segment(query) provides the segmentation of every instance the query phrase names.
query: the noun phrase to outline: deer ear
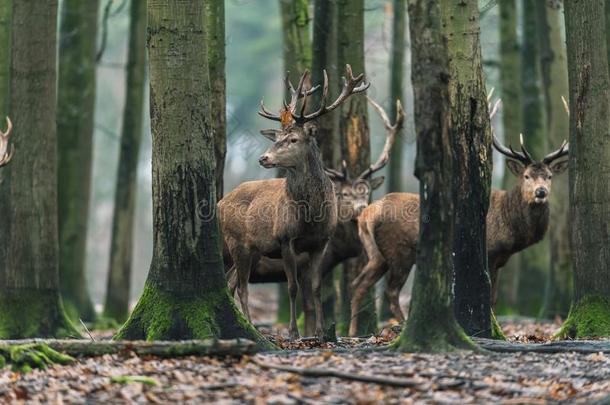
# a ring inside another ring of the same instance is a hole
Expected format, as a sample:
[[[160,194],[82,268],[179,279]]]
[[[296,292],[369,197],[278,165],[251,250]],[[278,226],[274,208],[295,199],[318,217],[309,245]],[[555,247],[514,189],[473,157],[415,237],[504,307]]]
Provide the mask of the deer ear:
[[[282,132],[281,131],[276,129],[265,129],[260,131],[260,133],[268,139],[274,142],[276,141],[277,137],[278,134]]]
[[[380,187],[383,183],[385,179],[384,175],[379,177],[377,177],[370,180],[370,185],[372,190],[374,190]]]
[[[558,161],[554,163],[550,166],[551,171],[555,174],[560,174],[562,173],[568,168],[569,160],[565,160],[561,161]]]
[[[515,160],[510,159],[506,159],[506,164],[509,169],[515,176],[520,177],[524,170],[524,165],[521,163]]]

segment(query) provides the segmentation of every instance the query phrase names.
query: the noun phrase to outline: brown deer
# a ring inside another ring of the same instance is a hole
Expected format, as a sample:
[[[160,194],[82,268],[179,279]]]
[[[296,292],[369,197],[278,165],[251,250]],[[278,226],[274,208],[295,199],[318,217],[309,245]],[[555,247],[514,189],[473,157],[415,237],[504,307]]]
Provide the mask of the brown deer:
[[[547,155],[540,161],[535,161],[525,147],[521,136],[521,151],[516,151],[501,144],[493,135],[493,145],[497,151],[508,158],[506,162],[508,169],[519,179],[512,190],[492,190],[490,198],[490,205],[486,220],[487,232],[487,252],[492,285],[492,305],[496,302],[499,269],[505,265],[510,256],[542,240],[548,228],[549,216],[548,198],[551,188],[552,176],[564,172],[568,165],[568,160],[559,160],[568,154],[568,145],[565,141],[559,149]],[[399,305],[399,293],[407,278],[414,263],[419,230],[419,195],[407,193],[391,193],[367,207],[360,216],[358,222],[359,235],[368,257],[368,262],[352,285],[353,293],[351,304],[352,315],[357,313],[364,293],[389,271],[386,293],[393,313],[398,320],[403,321],[404,317]],[[357,330],[357,318],[353,317],[350,326],[350,335],[354,335]]]
[[[381,186],[384,180],[383,176],[373,177],[374,174],[385,167],[389,159],[391,150],[397,135],[402,129],[405,115],[400,100],[396,101],[396,122],[392,124],[383,108],[367,96],[368,100],[381,117],[386,131],[386,140],[381,153],[375,163],[353,179],[349,176],[345,161],[342,165],[342,170],[325,169],[327,173],[334,183],[338,204],[338,223],[320,262],[320,271],[323,276],[331,271],[338,264],[347,259],[359,256],[363,252],[357,229],[357,218],[365,207],[370,203],[372,191]],[[262,257],[250,275],[249,283],[281,282],[286,281],[282,260],[266,257]],[[313,299],[306,281],[301,277],[306,275],[309,263],[307,254],[302,254],[297,257],[298,274],[305,316],[305,336],[314,333]],[[227,276],[231,290],[234,291],[237,284],[237,275],[234,267],[227,266],[228,271]]]
[[[221,229],[237,275],[237,287],[243,312],[250,319],[248,307],[248,281],[250,274],[262,256],[281,258],[288,284],[291,316],[289,332],[291,338],[298,338],[296,319],[297,272],[296,257],[299,253],[306,252],[310,259],[310,277],[316,317],[316,336],[323,338],[323,318],[320,291],[321,278],[320,263],[329,239],[335,230],[337,219],[337,205],[333,183],[325,172],[316,140],[309,131],[305,131],[305,124],[339,107],[350,95],[363,92],[371,85],[364,81],[364,75],[353,76],[351,68],[348,64],[341,94],[327,107],[328,79],[325,70],[321,106],[315,111],[306,115],[307,96],[318,88],[303,89],[309,72],[304,72],[295,91],[287,78],[286,84],[291,94],[290,104],[285,102],[278,115],[268,112],[261,100],[261,116],[281,123],[281,129],[260,132],[275,143],[259,158],[259,163],[266,168],[283,168],[286,172],[286,178],[245,182],[224,197],[218,204]],[[304,99],[298,113],[297,106],[300,98]]]
[[[12,143],[9,150],[9,140],[12,130],[12,123],[9,117],[6,117],[7,127],[6,132],[2,132],[0,129],[0,167],[7,165],[10,161],[13,155],[14,151],[14,146]]]

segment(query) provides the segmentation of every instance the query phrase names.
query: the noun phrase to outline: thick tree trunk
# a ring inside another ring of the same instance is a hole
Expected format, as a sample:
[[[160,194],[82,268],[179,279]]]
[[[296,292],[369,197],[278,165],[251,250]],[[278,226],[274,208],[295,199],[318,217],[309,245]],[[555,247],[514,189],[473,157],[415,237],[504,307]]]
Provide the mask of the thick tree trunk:
[[[146,66],[146,1],[131,2],[125,105],[123,113],[123,120],[114,207],[110,261],[104,310],[104,316],[122,323],[126,320],[128,315],[132,268],[134,217],[137,191],[137,175],[138,159],[143,127],[144,115],[145,70]]]
[[[522,52],[523,132],[525,145],[536,159],[541,159],[548,151],[544,105],[541,86],[537,30],[536,1],[522,0],[523,10],[523,43]],[[540,287],[546,284],[549,267],[549,243],[545,241],[529,247],[520,253],[521,276],[519,282],[519,297],[517,307],[520,314],[534,316],[539,314],[543,304],[544,295],[540,293]]]
[[[55,120],[56,106],[56,47],[57,1],[21,0],[13,3],[11,58],[11,98],[10,115],[14,123],[13,137],[16,153],[10,164],[2,169],[3,180],[0,184],[0,207],[6,215],[0,228],[0,334],[0,339],[16,338],[79,336],[65,314],[59,292],[57,221],[57,144]]]
[[[453,144],[451,125],[451,111],[449,97],[449,58],[442,30],[439,0],[410,0],[409,5],[412,58],[412,79],[414,90],[415,125],[417,133],[417,153],[415,175],[420,181],[420,231],[417,255],[417,269],[415,276],[409,316],[405,326],[396,344],[397,349],[403,351],[431,351],[436,352],[475,347],[457,322],[454,315],[452,290],[453,280],[452,250],[453,242],[453,203],[451,193],[452,184]]]
[[[453,203],[455,212],[453,232],[454,238],[453,254],[455,278],[455,312],[456,318],[467,334],[485,337],[490,336],[490,282],[486,249],[486,221],[491,185],[491,136],[488,111],[481,59],[479,12],[477,3],[452,0],[441,0],[444,33],[448,41],[449,68],[451,79],[449,90],[453,140]]]
[[[550,147],[557,147],[569,137],[569,117],[564,108],[562,97],[568,97],[568,84],[567,59],[563,31],[561,2],[547,1],[535,2],[537,7],[539,52],[542,82],[545,99],[546,125]],[[562,177],[554,177],[552,186],[551,201],[552,206],[549,233],[550,255],[550,264],[543,305],[540,315],[546,318],[557,316],[566,317],[568,312],[571,300],[572,284],[571,253],[569,243],[568,218],[568,203],[569,197],[568,180]]]
[[[270,345],[239,312],[229,294],[224,273],[221,248],[222,244],[216,213],[215,162],[211,104],[204,19],[205,2],[186,3],[180,0],[148,0],[148,45],[150,64],[151,119],[153,139],[153,207],[154,251],[151,266],[142,296],[130,317],[118,334],[117,339],[175,340],[209,338],[250,338],[264,345]]]
[[[572,256],[574,272],[574,298],[569,316],[559,334],[573,338],[610,336],[610,237],[610,183],[608,179],[610,168],[610,83],[607,53],[607,35],[605,31],[604,3],[600,1],[565,0],[565,14],[570,96],[570,205]]]
[[[91,322],[95,317],[95,312],[88,292],[85,274],[86,239],[91,178],[93,129],[94,123],[96,48],[98,1],[64,0],[62,10],[60,33],[57,109],[58,166],[59,264],[61,293],[67,312],[71,319],[81,319]]]
[[[9,111],[10,65],[10,57],[11,49],[10,45],[11,39],[11,30],[12,0],[7,0],[0,2],[0,118],[2,121]]]
[[[206,12],[206,27],[208,38],[208,59],[210,80],[213,96],[211,100],[212,116],[215,118],[211,121],[214,129],[216,168],[216,191],[217,199],[221,199],[223,195],[223,182],[226,151],[226,92],[225,53],[225,15],[224,0],[210,0],[206,2],[205,14]]]
[[[370,165],[370,141],[366,98],[364,93],[350,97],[348,101],[341,106],[339,129],[342,158],[346,160],[349,175],[354,179]],[[355,74],[365,73],[364,46],[364,0],[338,0],[338,29],[337,38],[338,65],[343,69],[346,64],[350,64]],[[373,288],[366,294],[359,314],[350,314],[351,288],[348,288],[360,271],[363,260],[350,260],[344,267],[344,274],[343,287],[347,289],[343,295],[347,301],[343,303],[347,308],[342,309],[344,316],[342,322],[346,330],[352,316],[358,316],[359,336],[374,333],[377,328],[377,321]]]

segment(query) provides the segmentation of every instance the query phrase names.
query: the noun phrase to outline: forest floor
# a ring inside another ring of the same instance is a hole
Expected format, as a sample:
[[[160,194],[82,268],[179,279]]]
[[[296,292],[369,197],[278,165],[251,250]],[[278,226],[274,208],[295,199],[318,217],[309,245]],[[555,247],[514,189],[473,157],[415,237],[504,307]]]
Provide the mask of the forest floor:
[[[170,359],[139,357],[132,353],[79,359],[70,366],[54,366],[46,370],[35,370],[26,374],[14,373],[8,368],[0,370],[0,403],[172,403],[213,403],[293,404],[438,403],[442,404],[475,403],[536,404],[551,403],[610,403],[610,355],[598,353],[591,354],[485,353],[458,352],[449,354],[403,354],[387,352],[358,350],[388,344],[396,335],[398,327],[387,325],[377,336],[357,339],[339,339],[338,343],[320,345],[310,340],[294,343],[285,340],[286,330],[262,326],[264,333],[286,351],[231,358],[189,357]],[[517,319],[503,322],[504,331],[512,342],[543,342],[549,340],[558,325]],[[268,368],[275,365],[339,372],[350,375],[377,377],[375,382],[353,381],[342,377],[310,376]],[[251,300],[261,307],[259,320],[268,321],[269,307],[265,312],[264,297],[252,296]],[[112,332],[93,332],[97,339],[108,338]]]

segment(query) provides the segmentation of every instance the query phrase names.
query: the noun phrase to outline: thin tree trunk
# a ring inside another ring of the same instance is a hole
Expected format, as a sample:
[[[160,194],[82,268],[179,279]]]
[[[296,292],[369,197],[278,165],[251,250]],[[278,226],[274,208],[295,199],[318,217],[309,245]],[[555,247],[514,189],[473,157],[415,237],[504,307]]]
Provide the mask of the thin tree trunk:
[[[65,314],[59,292],[57,223],[57,144],[55,120],[56,115],[56,55],[57,1],[21,0],[13,3],[11,43],[11,96],[10,115],[14,123],[13,137],[16,153],[10,164],[2,169],[3,180],[0,184],[1,208],[5,214],[0,231],[0,296],[0,339],[16,339],[38,337],[60,337],[79,336]]]
[[[502,122],[504,133],[504,144],[517,146],[519,142],[519,135],[522,131],[521,86],[521,55],[517,35],[517,13],[516,0],[503,0],[499,2],[500,20],[500,49],[501,67],[500,72],[502,108]],[[516,309],[518,298],[518,290],[520,271],[520,255],[513,255],[508,262],[502,269],[499,275],[499,284],[496,311],[500,313],[513,313]],[[503,189],[508,190],[512,189],[515,183],[515,176],[505,167],[502,183]]]
[[[225,15],[224,0],[209,0],[206,4],[206,20],[208,36],[208,55],[209,73],[213,96],[211,102],[215,142],[216,172],[216,189],[217,199],[221,199],[223,195],[223,182],[226,151],[226,92],[225,53]]]
[[[153,212],[154,250],[151,266],[142,296],[127,322],[117,334],[117,339],[175,340],[208,338],[250,338],[264,345],[270,345],[241,314],[229,294],[224,273],[221,248],[222,244],[216,213],[216,201],[214,139],[211,112],[211,89],[208,70],[207,46],[204,23],[205,1],[188,3],[180,0],[148,0],[148,45],[150,65],[151,122],[153,138],[152,176],[153,180]]]
[[[370,165],[370,141],[366,98],[364,94],[359,94],[351,97],[341,108],[339,130],[342,156],[346,161],[349,175],[354,179]],[[342,70],[346,64],[350,64],[355,74],[365,73],[364,40],[364,0],[338,0],[338,25],[337,42],[338,64]],[[374,287],[366,294],[359,314],[350,314],[351,288],[348,288],[360,271],[363,260],[355,259],[347,262],[344,266],[344,279],[341,285],[348,290],[342,295],[347,301],[342,303],[344,318],[342,327],[347,329],[352,316],[358,316],[359,336],[374,333],[377,328],[377,317],[375,309]]]
[[[442,28],[439,0],[409,0],[409,6],[412,58],[412,81],[414,89],[415,124],[417,135],[417,152],[415,174],[420,181],[420,230],[417,255],[417,269],[415,276],[409,316],[396,345],[397,349],[403,351],[426,351],[438,352],[452,350],[456,348],[475,348],[454,317],[452,288],[453,280],[452,250],[453,242],[453,203],[451,193],[452,185],[453,143],[451,125],[451,111],[449,97],[449,57]]]
[[[146,57],[146,1],[131,1],[130,20],[125,105],[123,113],[123,120],[114,207],[109,273],[107,283],[107,290],[104,309],[104,316],[122,323],[126,320],[128,315],[132,268],[133,244],[133,233],[135,214],[135,205],[137,190],[137,172],[139,152],[142,135],[144,116],[144,104]]]
[[[536,2],[538,21],[537,23],[542,82],[545,98],[546,121],[549,144],[555,148],[569,137],[569,118],[564,108],[562,97],[568,97],[568,85],[567,60],[563,31],[561,2],[545,0],[544,2]],[[569,242],[568,219],[568,202],[569,198],[568,181],[562,177],[554,177],[552,186],[551,201],[552,207],[549,234],[550,258],[550,267],[545,290],[544,303],[540,316],[547,318],[557,316],[566,317],[568,312],[571,300],[572,286],[571,254]]]
[[[0,2],[0,118],[2,121],[7,114],[8,116],[9,107],[10,71],[10,57],[11,49],[10,45],[11,39],[11,30],[12,0],[7,0]]]
[[[610,171],[610,83],[607,53],[607,34],[605,30],[604,3],[600,1],[589,1],[565,0],[565,14],[570,97],[570,175],[570,205],[572,256],[574,272],[574,298],[569,316],[558,335],[574,338],[610,337],[610,239],[610,183],[607,178]]]
[[[85,273],[86,240],[91,178],[93,129],[94,123],[96,48],[98,1],[64,0],[62,7],[59,52],[59,69],[57,103],[58,171],[59,253],[59,265],[61,292],[68,315],[73,319],[82,319],[91,322],[96,316],[88,291]]]
[[[449,90],[453,141],[453,203],[455,211],[453,259],[455,276],[455,312],[456,318],[467,334],[485,337],[490,336],[490,283],[486,249],[486,221],[491,185],[491,136],[485,86],[481,61],[479,14],[477,3],[452,0],[441,0],[444,33],[448,40],[449,67],[451,78]]]

